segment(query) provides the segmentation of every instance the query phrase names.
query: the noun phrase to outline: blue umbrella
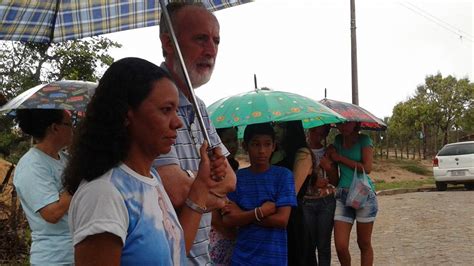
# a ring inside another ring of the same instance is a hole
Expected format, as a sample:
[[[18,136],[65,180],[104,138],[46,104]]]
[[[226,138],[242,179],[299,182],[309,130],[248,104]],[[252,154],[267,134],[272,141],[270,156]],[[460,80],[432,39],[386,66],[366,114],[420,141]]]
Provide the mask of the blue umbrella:
[[[159,25],[161,6],[165,6],[166,2],[176,2],[161,0],[137,0],[133,1],[109,0],[56,0],[56,2],[43,0],[39,1],[23,1],[8,0],[0,2],[0,40],[24,41],[46,43],[67,41],[109,33]],[[193,90],[189,79],[173,29],[170,25],[170,19],[168,13],[164,12],[173,44],[179,56],[179,61],[184,74],[186,83],[192,96],[191,100],[201,128],[205,128],[202,116],[197,106]],[[250,2],[253,0],[205,0],[201,2],[210,12]],[[205,139],[211,144],[207,131],[203,130]]]
[[[43,0],[29,1],[5,0],[0,2],[0,40],[24,41],[46,43],[79,39],[109,33],[139,28],[159,25],[160,13],[160,5],[158,0],[139,0],[131,1],[109,0],[63,0],[49,1]],[[214,11],[249,2],[252,0],[206,0],[202,3],[210,10]]]

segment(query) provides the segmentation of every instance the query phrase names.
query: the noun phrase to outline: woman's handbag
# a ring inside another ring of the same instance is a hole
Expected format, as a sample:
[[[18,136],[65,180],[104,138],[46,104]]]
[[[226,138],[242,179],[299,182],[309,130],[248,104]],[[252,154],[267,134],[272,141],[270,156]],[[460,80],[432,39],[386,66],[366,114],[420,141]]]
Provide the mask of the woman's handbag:
[[[350,207],[357,209],[363,208],[367,200],[369,194],[371,190],[371,187],[368,180],[368,176],[366,174],[364,168],[362,173],[358,173],[355,168],[352,182],[348,192],[347,197],[345,204]]]

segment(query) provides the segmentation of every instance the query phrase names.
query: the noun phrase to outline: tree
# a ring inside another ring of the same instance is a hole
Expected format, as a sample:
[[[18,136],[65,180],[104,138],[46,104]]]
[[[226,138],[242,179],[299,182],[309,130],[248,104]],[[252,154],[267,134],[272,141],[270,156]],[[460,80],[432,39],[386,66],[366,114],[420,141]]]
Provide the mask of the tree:
[[[450,132],[463,132],[466,134],[472,133],[474,129],[474,85],[466,78],[458,80],[455,77],[449,76],[445,78],[440,74],[425,77],[425,84],[417,87],[415,95],[407,100],[396,105],[393,110],[393,114],[389,122],[390,136],[393,140],[397,140],[400,145],[400,149],[408,149],[409,144],[413,151],[421,144],[424,158],[429,154],[431,155],[437,152],[441,144],[445,144],[451,141],[457,141],[460,135],[455,133],[456,137],[450,136]],[[442,138],[442,142],[437,140]],[[418,153],[421,154],[420,147]]]
[[[409,101],[399,103],[395,106],[393,110],[393,114],[389,121],[390,122],[389,127],[392,134],[392,139],[397,140],[401,153],[401,158],[403,158],[403,147],[408,151],[409,140],[412,139],[416,131],[413,127],[416,116],[413,107],[413,103]],[[408,152],[406,155],[408,156]]]
[[[91,81],[97,81],[101,75],[104,68],[113,62],[113,58],[108,54],[108,50],[115,47],[121,47],[121,45],[106,38],[102,37],[95,37],[82,40],[48,44],[17,42],[1,42],[0,47],[0,78],[1,92],[7,99],[11,99],[23,91],[39,84],[64,79],[69,79]]]
[[[470,92],[470,96],[468,96],[471,100],[467,108],[462,114],[460,121],[457,121],[457,126],[467,133],[469,132],[473,133],[474,131],[474,84],[470,83],[470,89],[468,89]]]
[[[121,47],[121,45],[106,38],[102,37],[95,37],[82,40],[65,42],[63,43],[44,44],[17,42],[0,42],[0,94],[7,100],[11,99],[25,90],[33,87],[39,84],[64,79],[91,81],[97,81],[106,67],[113,63],[114,59],[108,53],[109,49],[116,47]],[[0,155],[15,163],[18,159],[29,146],[25,144],[27,139],[12,130],[14,124],[10,117],[0,114]]]
[[[427,100],[434,115],[432,118],[437,119],[437,124],[442,132],[443,134],[443,144],[448,144],[449,130],[457,129],[462,125],[470,126],[473,122],[466,122],[465,119],[472,115],[472,109],[474,98],[474,84],[470,83],[469,79],[465,78],[458,80],[454,77],[450,76],[443,78],[439,72],[436,76],[426,76],[424,85],[418,87],[417,91],[418,95],[422,95]]]

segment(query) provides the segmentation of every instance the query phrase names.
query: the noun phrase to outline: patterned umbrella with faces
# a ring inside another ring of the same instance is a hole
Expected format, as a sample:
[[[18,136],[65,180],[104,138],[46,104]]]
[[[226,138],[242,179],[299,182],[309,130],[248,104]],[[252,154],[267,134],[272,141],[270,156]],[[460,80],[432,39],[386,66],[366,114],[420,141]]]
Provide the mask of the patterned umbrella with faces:
[[[360,106],[349,103],[333,100],[326,98],[320,101],[320,102],[326,106],[339,114],[349,121],[361,122],[361,129],[367,130],[371,130],[382,131],[387,129],[387,125],[380,119],[371,113]]]
[[[5,104],[0,108],[0,112],[11,111],[17,109],[60,109],[80,112],[84,112],[88,103],[94,92],[98,84],[92,82],[72,80],[63,80],[39,85],[25,91]]]

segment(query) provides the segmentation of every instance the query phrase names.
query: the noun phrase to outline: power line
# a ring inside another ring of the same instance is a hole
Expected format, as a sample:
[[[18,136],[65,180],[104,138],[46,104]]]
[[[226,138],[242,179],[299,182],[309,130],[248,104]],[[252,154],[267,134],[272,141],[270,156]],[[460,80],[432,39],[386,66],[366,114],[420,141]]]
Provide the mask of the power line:
[[[468,35],[468,37],[473,38],[473,36],[469,33],[462,30],[454,26],[431,14],[425,10],[417,6],[412,3],[408,2],[405,3],[408,4],[413,7],[428,15],[429,16],[443,24],[449,27],[455,31],[457,31],[464,34],[464,35]]]
[[[410,3],[400,3],[402,6],[421,16],[434,23],[457,36],[462,40],[466,39],[467,40],[471,42],[474,42],[473,40],[473,36],[468,33],[463,31],[440,19],[418,7]]]

